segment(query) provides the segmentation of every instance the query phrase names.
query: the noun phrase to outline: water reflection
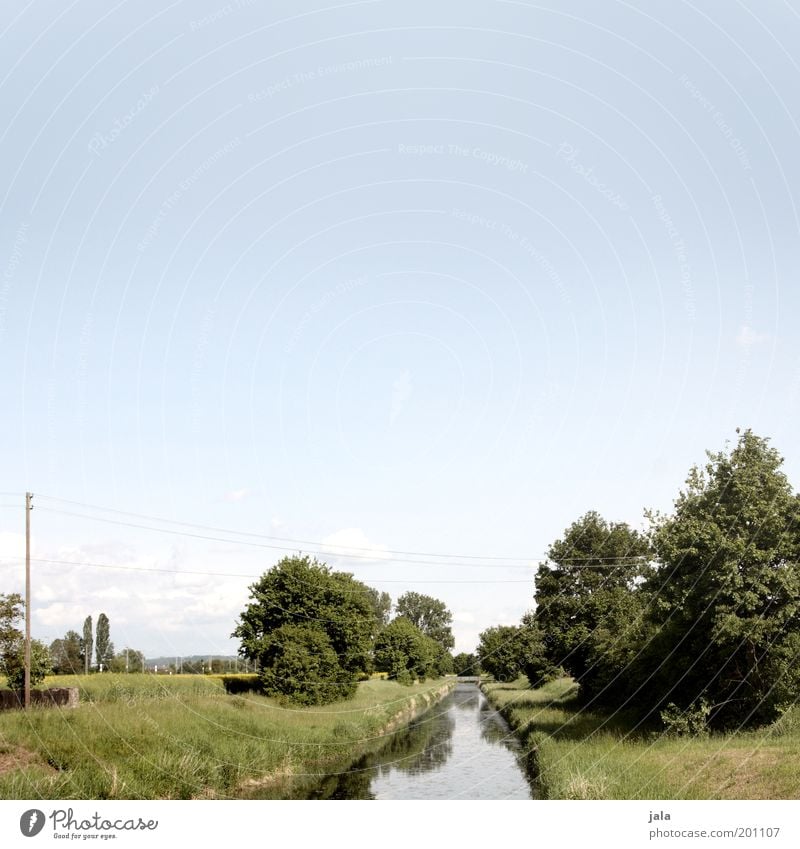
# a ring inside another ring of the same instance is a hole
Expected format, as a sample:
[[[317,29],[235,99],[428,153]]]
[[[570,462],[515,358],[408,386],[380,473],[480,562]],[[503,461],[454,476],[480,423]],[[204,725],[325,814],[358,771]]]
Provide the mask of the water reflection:
[[[364,756],[347,768],[319,780],[312,786],[296,786],[282,798],[327,799],[501,799],[506,798],[531,799],[531,790],[518,761],[518,745],[506,723],[491,708],[483,695],[474,684],[458,684],[454,692],[392,736],[381,749]]]

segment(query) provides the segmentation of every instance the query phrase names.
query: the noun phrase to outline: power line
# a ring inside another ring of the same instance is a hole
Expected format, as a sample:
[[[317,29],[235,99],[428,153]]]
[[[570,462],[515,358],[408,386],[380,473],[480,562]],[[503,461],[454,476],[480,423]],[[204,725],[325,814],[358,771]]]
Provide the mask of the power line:
[[[378,549],[272,536],[254,532],[240,531],[167,519],[48,496],[38,497],[125,516],[145,519],[157,522],[239,536],[313,546],[317,549],[306,553],[323,556],[336,556],[348,559],[380,560],[385,555],[389,555],[393,561],[422,565],[461,566],[479,566],[483,568],[534,568],[534,560],[548,559],[546,554],[533,557],[510,557],[454,554],[385,549]],[[298,547],[251,542],[223,537],[210,536],[95,516],[52,508],[40,507],[49,512],[112,524],[212,541],[246,545],[274,550],[289,551],[298,551]],[[605,561],[611,564],[648,560],[644,554],[618,557],[585,557],[561,558],[559,562],[568,563],[581,563],[589,561],[598,568],[602,568]],[[503,562],[474,564],[466,563],[449,563],[436,560],[406,560],[392,555],[406,555],[420,557],[451,558],[457,560],[494,560]],[[354,550],[368,552],[364,554],[353,554]],[[522,560],[529,561],[524,564],[517,562]],[[339,553],[330,549],[341,549]]]
[[[281,537],[254,532],[244,531],[167,519],[161,517],[126,511],[50,496],[37,494],[37,497],[72,505],[162,523],[232,535],[245,536],[272,541],[341,549],[348,551],[364,551],[374,556],[375,550],[367,547],[331,544],[318,541]],[[423,557],[452,558],[462,560],[488,560],[509,562],[536,559],[528,556],[517,557],[482,555],[469,555],[403,550],[381,549],[381,553]]]
[[[264,549],[292,552],[299,552],[298,548],[244,540],[200,534],[168,528],[164,528],[89,515],[40,506],[39,509],[48,512],[116,525],[210,541],[247,546]],[[422,560],[413,560],[391,557],[391,561],[395,563],[401,562],[411,565],[428,565],[450,567],[475,568],[532,569],[532,565],[493,563],[495,564],[445,562]],[[335,556],[345,559],[360,559],[369,561],[382,560],[381,556],[389,553],[385,551],[376,552],[371,555],[355,554],[343,554],[322,550],[310,550],[305,553],[320,557]]]
[[[262,575],[251,573],[235,573],[153,567],[142,567],[119,564],[98,563],[85,561],[65,560],[46,558],[31,558],[32,562],[48,564],[72,566],[83,566],[93,568],[120,569],[118,570],[194,575],[213,577],[220,577],[258,579]],[[449,584],[466,583],[470,584],[521,583],[530,584],[530,579],[449,579],[438,580],[434,579],[414,580],[388,579],[372,581],[376,583],[399,583],[403,584],[414,583]],[[23,558],[7,558],[0,565],[11,565],[11,561],[19,562]]]

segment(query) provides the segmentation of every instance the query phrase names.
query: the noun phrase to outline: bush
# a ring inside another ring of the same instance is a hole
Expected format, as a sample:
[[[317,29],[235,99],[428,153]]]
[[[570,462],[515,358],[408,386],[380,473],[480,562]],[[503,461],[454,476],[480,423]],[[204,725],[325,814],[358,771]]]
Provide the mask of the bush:
[[[224,675],[220,677],[224,688],[227,693],[233,695],[250,692],[254,692],[258,693],[262,692],[262,683],[258,675],[254,674],[238,674],[234,675]]]
[[[665,709],[660,712],[660,717],[667,734],[677,736],[706,736],[708,732],[708,718],[711,708],[704,698],[685,709],[681,709],[674,703],[669,703]]]
[[[324,704],[351,697],[356,691],[356,673],[348,672],[343,669],[326,633],[320,629],[310,626],[283,625],[266,636],[262,656],[265,667],[261,674],[263,692],[269,695],[283,696],[296,703],[305,705]]]

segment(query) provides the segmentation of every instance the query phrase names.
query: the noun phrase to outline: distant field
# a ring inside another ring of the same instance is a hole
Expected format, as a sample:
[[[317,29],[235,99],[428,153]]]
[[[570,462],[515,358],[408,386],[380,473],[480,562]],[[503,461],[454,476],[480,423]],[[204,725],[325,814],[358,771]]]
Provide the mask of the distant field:
[[[45,709],[0,712],[0,798],[62,799],[236,797],[304,773],[325,773],[327,766],[359,754],[379,742],[386,723],[415,700],[429,696],[446,682],[442,679],[408,687],[384,680],[362,681],[354,699],[320,707],[288,709],[272,699],[256,695],[230,696],[223,691],[221,676],[121,674],[58,677],[45,682],[53,686],[79,686],[82,705],[75,710]]]
[[[800,799],[800,710],[797,706],[774,725],[761,730],[697,738],[672,738],[654,733],[635,732],[620,718],[615,720],[580,709],[575,699],[577,688],[572,679],[560,679],[533,691],[524,678],[512,684],[484,684],[484,689],[493,704],[501,709],[528,751],[534,752],[528,763],[535,772],[543,797],[555,799]]]

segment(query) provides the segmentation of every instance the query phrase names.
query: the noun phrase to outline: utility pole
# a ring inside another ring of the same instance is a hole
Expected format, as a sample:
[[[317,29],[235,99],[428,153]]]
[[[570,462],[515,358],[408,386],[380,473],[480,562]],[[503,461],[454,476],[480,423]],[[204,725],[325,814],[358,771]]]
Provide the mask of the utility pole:
[[[27,711],[30,707],[31,661],[31,591],[30,568],[30,516],[32,509],[32,493],[26,492],[25,514],[26,518],[26,582],[25,611],[26,627],[24,661],[24,706]]]

